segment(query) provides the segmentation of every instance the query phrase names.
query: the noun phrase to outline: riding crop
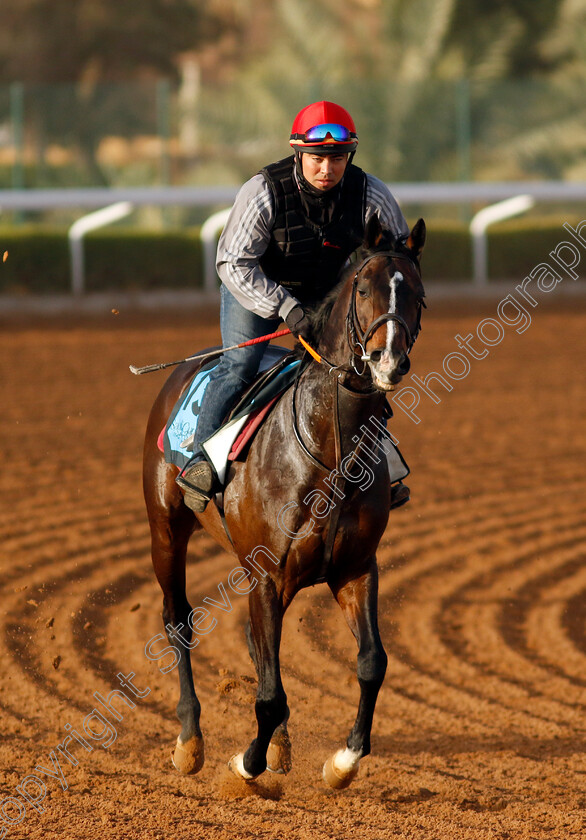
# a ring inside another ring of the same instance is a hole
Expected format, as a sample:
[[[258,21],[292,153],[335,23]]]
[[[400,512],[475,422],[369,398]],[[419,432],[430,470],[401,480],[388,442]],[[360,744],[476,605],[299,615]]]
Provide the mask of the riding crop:
[[[180,360],[169,362],[148,365],[141,367],[137,367],[133,365],[129,365],[130,370],[134,375],[139,375],[163,369],[190,361],[203,359],[218,355],[225,352],[268,341],[272,339],[280,337],[290,333],[290,329],[286,328],[268,335],[246,341],[232,346],[190,356]]]

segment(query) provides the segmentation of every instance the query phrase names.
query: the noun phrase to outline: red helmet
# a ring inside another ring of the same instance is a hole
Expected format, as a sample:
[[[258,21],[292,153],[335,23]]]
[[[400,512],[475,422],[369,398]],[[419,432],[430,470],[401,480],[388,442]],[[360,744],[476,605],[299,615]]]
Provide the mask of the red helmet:
[[[289,144],[300,151],[310,151],[322,153],[342,153],[355,151],[358,143],[356,131],[352,117],[344,108],[334,103],[326,101],[320,101],[305,107],[297,115],[293,123]]]

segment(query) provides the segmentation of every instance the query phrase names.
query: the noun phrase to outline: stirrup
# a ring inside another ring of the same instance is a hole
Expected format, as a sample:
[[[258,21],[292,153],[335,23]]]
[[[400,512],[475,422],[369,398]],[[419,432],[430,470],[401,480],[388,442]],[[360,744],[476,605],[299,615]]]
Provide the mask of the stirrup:
[[[203,512],[214,494],[217,482],[217,478],[214,470],[207,460],[203,459],[186,465],[176,478],[176,483],[183,489],[185,504],[196,513]]]
[[[182,483],[178,481],[177,482],[183,489],[184,502],[193,512],[198,513],[204,512],[212,497],[212,495],[205,494],[201,491],[186,487]]]

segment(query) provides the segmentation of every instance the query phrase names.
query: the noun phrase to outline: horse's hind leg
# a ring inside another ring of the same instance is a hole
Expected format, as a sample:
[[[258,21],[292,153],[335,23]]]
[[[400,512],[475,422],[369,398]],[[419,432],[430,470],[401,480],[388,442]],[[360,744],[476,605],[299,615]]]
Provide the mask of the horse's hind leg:
[[[288,716],[287,702],[280,675],[279,652],[283,615],[283,608],[277,596],[274,583],[269,577],[261,580],[251,594],[250,599],[251,634],[254,661],[258,676],[258,684],[255,708],[257,723],[257,737],[253,740],[245,753],[233,756],[229,763],[229,767],[240,779],[251,780],[261,774],[267,768],[267,751],[276,729],[286,721]]]
[[[289,737],[287,725],[289,717],[289,710],[287,709],[285,718],[276,728],[271,738],[267,751],[266,762],[267,760],[267,770],[274,773],[286,774],[290,771],[292,766],[291,755],[291,742]],[[258,669],[256,663],[256,655],[252,636],[250,619],[246,626],[246,636],[249,653],[258,675]]]
[[[338,750],[324,765],[323,772],[324,780],[333,788],[346,788],[357,774],[360,759],[370,753],[370,735],[377,696],[386,672],[387,658],[380,637],[377,621],[378,571],[374,557],[370,569],[361,577],[347,582],[339,588],[332,584],[332,590],[358,643],[357,673],[360,690],[360,700],[356,720],[347,740],[346,749]]]
[[[194,687],[190,655],[192,632],[189,622],[191,607],[186,596],[185,564],[188,541],[197,523],[192,512],[180,502],[178,505],[154,513],[147,495],[147,504],[151,528],[152,558],[156,576],[163,592],[163,619],[169,641],[180,658],[177,666],[180,686],[180,697],[177,708],[177,715],[182,726],[172,757],[173,764],[181,774],[197,773],[202,767],[204,762],[204,744],[199,722],[201,709]]]

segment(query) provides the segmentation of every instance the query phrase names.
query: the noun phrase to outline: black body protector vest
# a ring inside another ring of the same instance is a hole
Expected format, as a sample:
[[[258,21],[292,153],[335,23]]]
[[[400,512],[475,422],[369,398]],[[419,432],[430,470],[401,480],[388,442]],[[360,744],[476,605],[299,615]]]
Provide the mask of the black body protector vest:
[[[303,304],[310,304],[321,300],[336,284],[340,270],[350,255],[363,242],[366,195],[366,176],[360,168],[350,164],[346,168],[339,197],[331,221],[321,226],[309,219],[302,203],[299,190],[294,174],[295,158],[291,156],[260,170],[273,192],[276,213],[275,222],[268,247],[259,264],[268,278],[283,286]]]

